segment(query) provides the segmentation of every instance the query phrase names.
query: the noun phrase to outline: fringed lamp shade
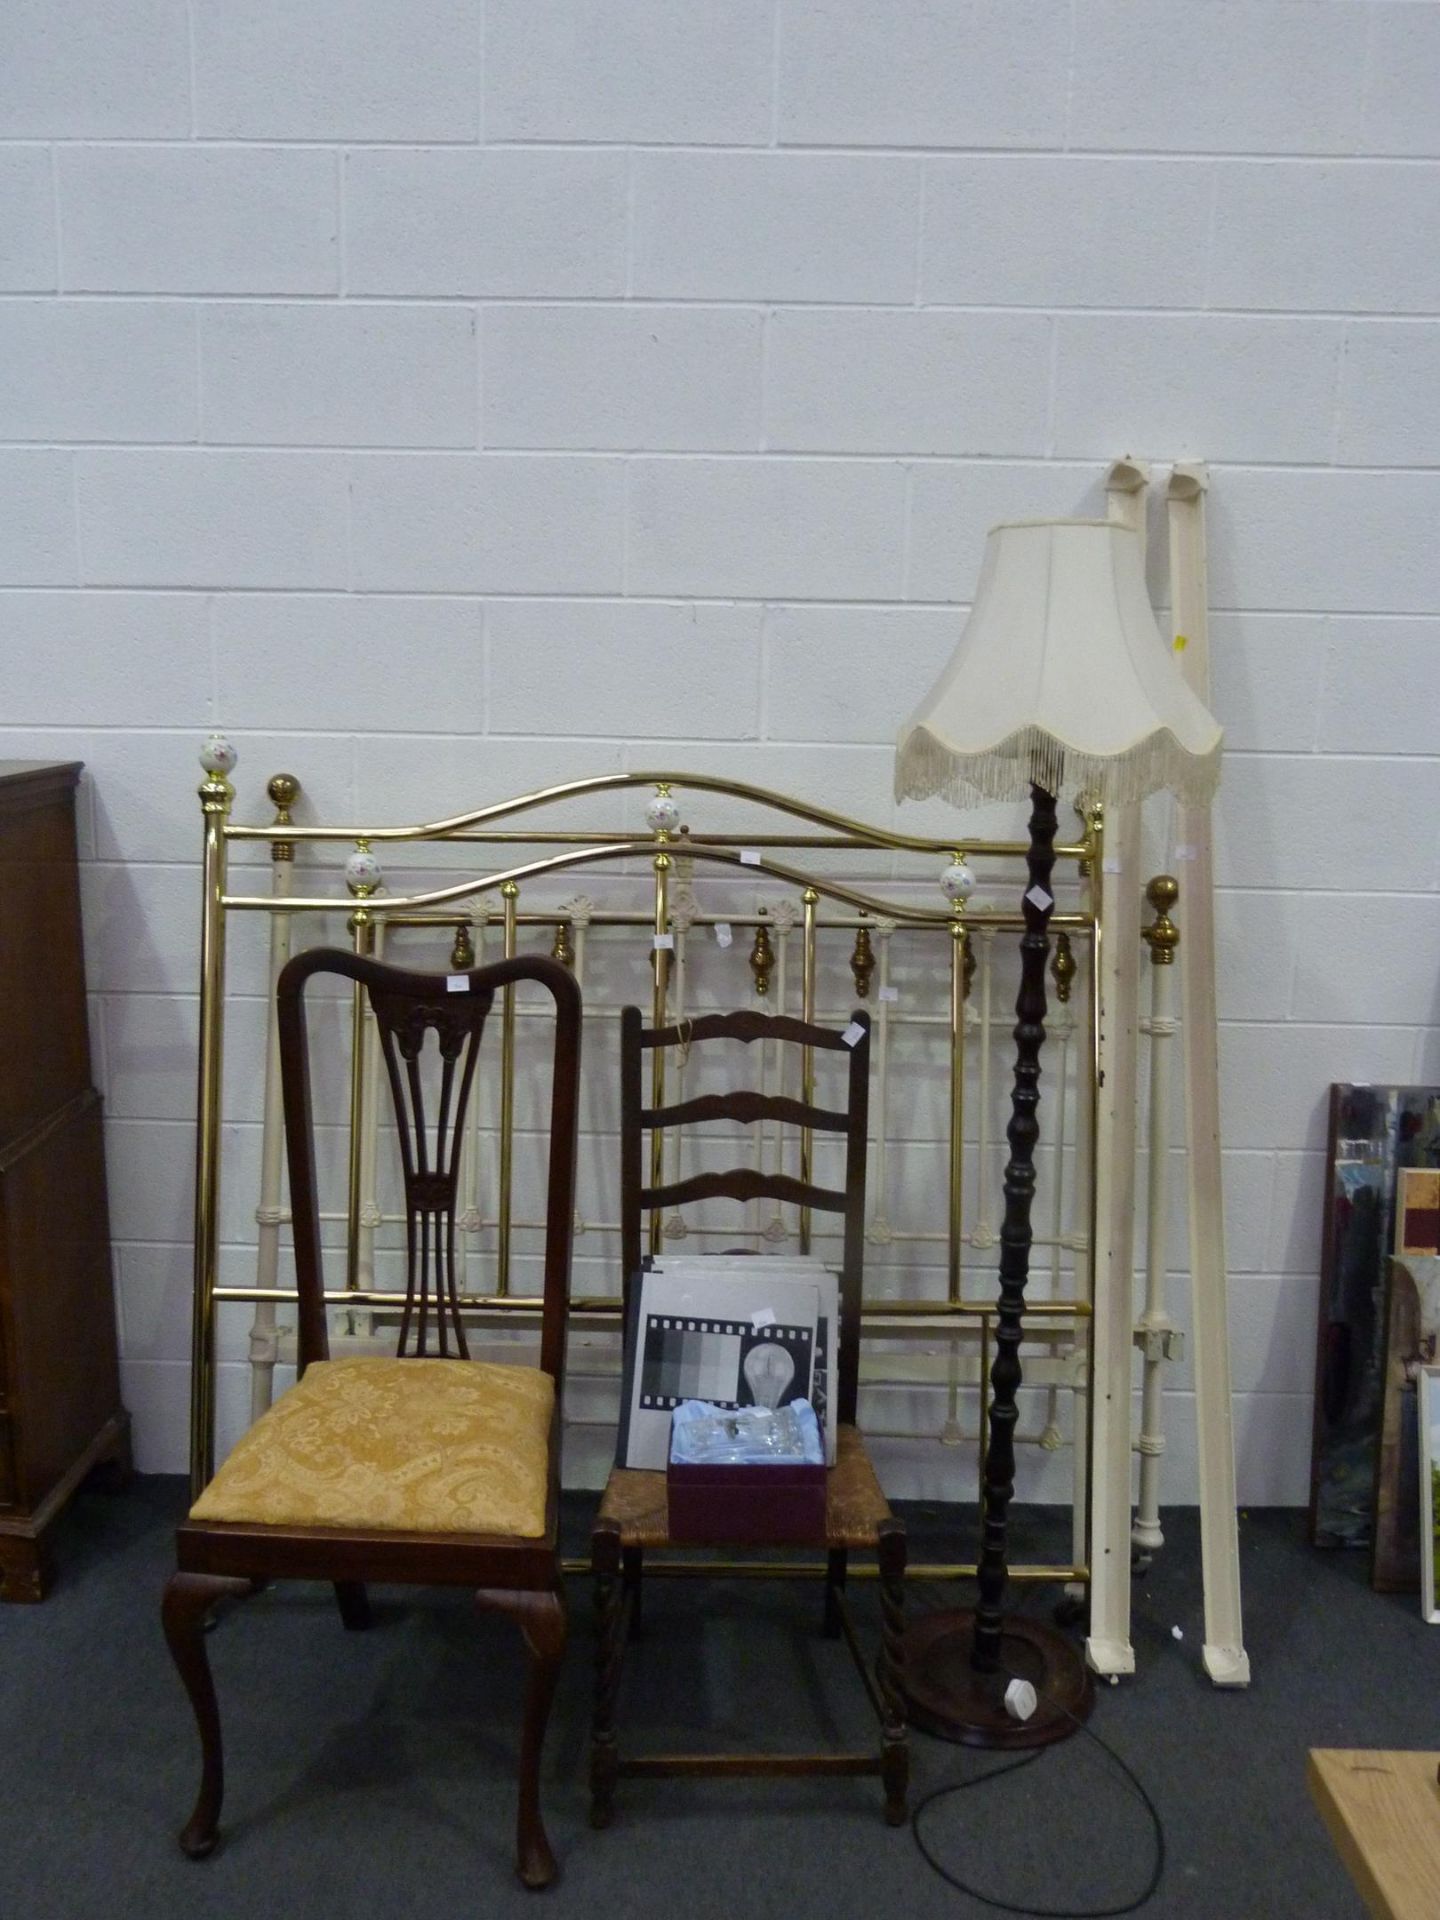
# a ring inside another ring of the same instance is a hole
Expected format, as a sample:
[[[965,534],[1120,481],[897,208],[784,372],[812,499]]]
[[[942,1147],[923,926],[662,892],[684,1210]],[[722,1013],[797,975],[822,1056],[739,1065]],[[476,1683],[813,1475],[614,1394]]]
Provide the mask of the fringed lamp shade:
[[[1219,772],[1221,729],[1180,675],[1158,631],[1145,584],[1139,535],[1109,521],[1073,519],[1006,523],[991,529],[973,608],[953,657],[898,737],[895,782],[896,799],[943,797],[959,807],[983,799],[1025,799],[1034,785],[1055,796],[1084,791],[1111,805],[1133,802],[1166,787],[1187,803],[1203,803],[1213,795]]]

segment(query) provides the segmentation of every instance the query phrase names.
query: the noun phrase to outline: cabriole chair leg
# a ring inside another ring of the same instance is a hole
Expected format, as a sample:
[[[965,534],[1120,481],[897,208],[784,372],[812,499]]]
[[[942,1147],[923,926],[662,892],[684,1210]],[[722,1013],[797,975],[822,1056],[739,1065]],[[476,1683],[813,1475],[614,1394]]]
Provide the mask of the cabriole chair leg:
[[[245,1598],[252,1589],[249,1580],[180,1571],[168,1581],[162,1601],[162,1622],[165,1638],[194,1711],[202,1752],[201,1784],[192,1814],[179,1836],[180,1848],[192,1859],[206,1858],[216,1846],[224,1786],[222,1734],[206,1643],[206,1620],[218,1602],[226,1597]]]
[[[556,1875],[556,1862],[544,1827],[540,1802],[540,1770],[544,1738],[567,1634],[567,1618],[563,1597],[558,1589],[548,1592],[520,1590],[482,1589],[476,1595],[479,1606],[510,1614],[518,1623],[530,1654],[520,1752],[516,1871],[524,1885],[536,1891],[550,1885]]]

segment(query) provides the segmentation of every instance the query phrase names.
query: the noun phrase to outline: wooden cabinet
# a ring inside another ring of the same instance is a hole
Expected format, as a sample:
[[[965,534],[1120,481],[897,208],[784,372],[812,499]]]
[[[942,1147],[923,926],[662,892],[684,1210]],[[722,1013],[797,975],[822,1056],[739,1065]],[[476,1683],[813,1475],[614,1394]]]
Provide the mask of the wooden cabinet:
[[[86,1473],[104,1464],[119,1479],[129,1472],[129,1420],[121,1405],[100,1099],[91,1082],[75,822],[78,765],[0,761],[0,1600],[41,1600],[52,1576],[47,1531]]]

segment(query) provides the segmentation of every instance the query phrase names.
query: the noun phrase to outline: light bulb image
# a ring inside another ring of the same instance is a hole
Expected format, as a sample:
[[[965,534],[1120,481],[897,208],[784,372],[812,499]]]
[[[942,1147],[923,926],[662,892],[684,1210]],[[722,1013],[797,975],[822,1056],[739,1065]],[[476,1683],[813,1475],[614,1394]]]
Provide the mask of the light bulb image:
[[[744,1377],[752,1392],[756,1405],[773,1411],[779,1408],[782,1396],[794,1378],[795,1366],[792,1356],[783,1346],[767,1340],[751,1348],[743,1362]]]

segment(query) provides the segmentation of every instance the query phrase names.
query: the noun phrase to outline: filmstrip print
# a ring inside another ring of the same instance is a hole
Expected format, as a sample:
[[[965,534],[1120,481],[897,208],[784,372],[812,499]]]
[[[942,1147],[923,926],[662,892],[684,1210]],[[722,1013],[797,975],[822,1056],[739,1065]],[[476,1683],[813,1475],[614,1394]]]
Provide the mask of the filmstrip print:
[[[811,1327],[776,1324],[757,1329],[749,1322],[703,1317],[650,1314],[644,1326],[640,1408],[668,1412],[687,1399],[701,1400],[729,1409],[753,1405],[778,1407],[810,1394],[814,1341]]]

